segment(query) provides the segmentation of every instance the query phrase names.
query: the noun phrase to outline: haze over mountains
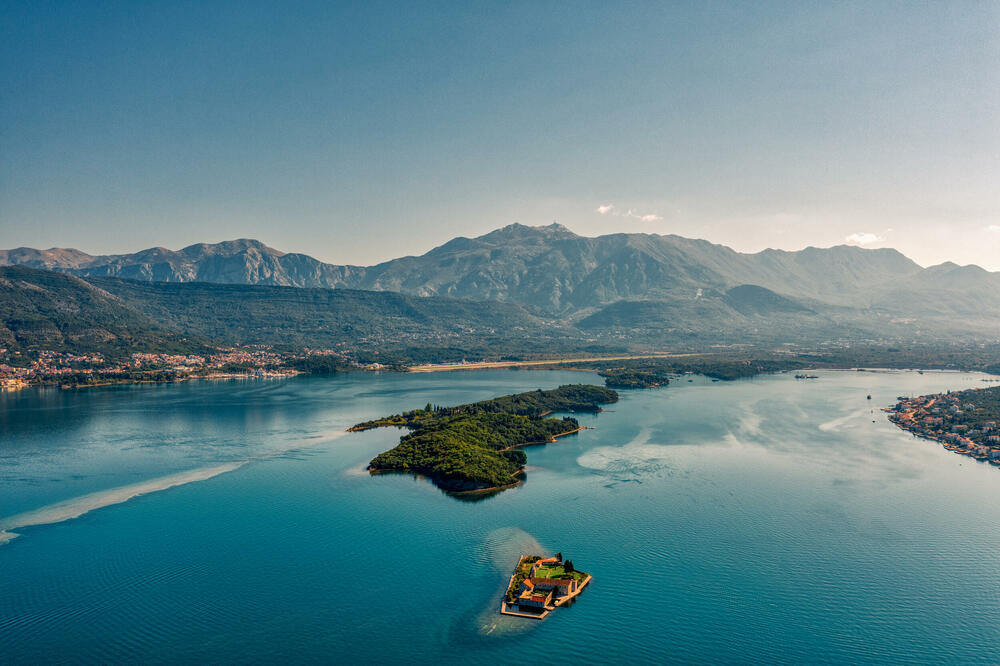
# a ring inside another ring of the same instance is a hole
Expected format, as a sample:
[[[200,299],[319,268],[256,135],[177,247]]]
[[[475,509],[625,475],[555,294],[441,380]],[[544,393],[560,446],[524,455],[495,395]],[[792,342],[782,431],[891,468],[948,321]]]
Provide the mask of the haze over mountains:
[[[500,301],[519,305],[544,318],[556,317],[583,330],[649,338],[683,335],[760,335],[770,327],[776,334],[835,337],[839,335],[970,335],[996,338],[1000,333],[1000,274],[947,263],[924,269],[892,248],[872,250],[849,246],[743,254],[718,244],[671,235],[629,234],[583,237],[556,223],[542,228],[513,224],[474,239],[458,237],[420,256],[407,256],[369,267],[329,265],[306,255],[280,252],[254,240],[244,239],[215,244],[198,244],[176,251],[156,247],[133,254],[93,256],[71,249],[36,250],[27,248],[0,251],[0,263],[60,271],[86,278],[120,278],[156,282],[198,282],[397,292],[412,296],[438,296],[475,301]]]

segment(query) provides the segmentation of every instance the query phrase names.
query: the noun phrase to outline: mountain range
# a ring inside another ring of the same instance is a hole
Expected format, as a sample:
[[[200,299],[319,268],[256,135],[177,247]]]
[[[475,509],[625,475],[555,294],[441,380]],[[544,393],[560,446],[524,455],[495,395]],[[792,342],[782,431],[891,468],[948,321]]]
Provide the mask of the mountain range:
[[[118,278],[151,282],[192,282],[394,292],[410,296],[516,303],[540,318],[556,318],[589,333],[602,332],[645,338],[688,336],[738,337],[771,331],[778,335],[815,337],[953,335],[997,337],[1000,332],[1000,274],[949,263],[923,268],[894,249],[866,249],[850,246],[741,253],[711,242],[668,235],[618,233],[596,237],[579,236],[560,224],[536,227],[513,224],[476,238],[458,237],[419,256],[406,256],[369,267],[327,264],[305,254],[283,253],[252,239],[193,245],[177,251],[153,248],[132,254],[93,256],[72,248],[0,250],[0,263],[68,273],[85,279]]]
[[[115,278],[85,278],[23,266],[0,267],[0,348],[86,352],[98,351],[115,356],[134,351],[200,352],[219,345],[266,344],[282,349],[331,348],[353,353],[389,352],[423,360],[462,358],[465,352],[484,349],[529,351],[534,348],[576,350],[584,349],[576,330],[532,315],[516,304],[479,302],[439,297],[415,297],[392,292],[229,284],[145,282]]]

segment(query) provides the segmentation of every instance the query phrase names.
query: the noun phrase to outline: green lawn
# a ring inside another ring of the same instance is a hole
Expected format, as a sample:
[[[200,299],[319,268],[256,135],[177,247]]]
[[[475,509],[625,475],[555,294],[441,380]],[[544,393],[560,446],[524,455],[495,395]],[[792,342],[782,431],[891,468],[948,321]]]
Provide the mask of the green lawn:
[[[541,567],[537,572],[536,576],[543,578],[555,578],[560,577],[566,573],[563,567]]]
[[[563,566],[557,566],[555,567],[543,567],[538,570],[537,577],[542,578],[574,578],[580,581],[584,580],[587,576],[586,573],[578,571],[567,573]]]

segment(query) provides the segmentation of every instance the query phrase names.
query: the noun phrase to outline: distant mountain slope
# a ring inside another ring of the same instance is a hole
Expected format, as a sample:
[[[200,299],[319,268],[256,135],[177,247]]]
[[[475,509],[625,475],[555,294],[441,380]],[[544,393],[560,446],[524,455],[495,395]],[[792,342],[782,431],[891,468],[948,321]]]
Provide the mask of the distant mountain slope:
[[[41,250],[22,247],[9,250],[0,250],[0,266],[15,265],[21,265],[41,269],[75,269],[91,265],[98,258],[75,249],[54,248],[47,250]]]
[[[649,321],[653,310],[676,317],[707,317],[706,322],[685,324],[703,331],[707,325],[738,326],[772,316],[796,326],[812,316],[811,327],[825,317],[878,334],[881,330],[899,334],[903,326],[945,334],[951,330],[1000,335],[1000,274],[950,264],[924,269],[894,250],[851,247],[808,248],[795,252],[772,250],[747,255],[708,241],[650,234],[612,234],[594,238],[578,236],[558,223],[540,228],[514,224],[476,238],[458,237],[420,256],[403,257],[369,267],[329,265],[302,254],[285,254],[250,239],[195,245],[176,251],[154,248],[133,254],[92,257],[75,250],[33,250],[24,248],[0,252],[0,262],[17,263],[93,277],[121,277],[157,282],[200,282],[392,291],[414,296],[440,296],[477,301],[497,301],[518,304],[539,315],[586,322],[588,330],[601,321],[623,323],[625,314],[639,312],[632,305],[605,311],[612,303],[661,302],[671,307],[641,306],[640,320]]]
[[[165,283],[130,281],[111,278],[87,278],[95,285],[121,299],[123,303],[175,329],[230,343],[261,343],[294,346],[332,347],[339,344],[384,346],[397,346],[411,342],[443,344],[460,339],[494,336],[538,336],[551,333],[552,325],[528,313],[518,305],[489,302],[474,302],[435,297],[423,298],[388,292],[281,287],[257,285],[224,285],[205,283]]]
[[[198,244],[176,251],[156,247],[133,254],[92,257],[73,249],[32,250],[25,248],[0,252],[0,262],[63,270],[82,276],[102,276],[166,282],[204,282],[338,288],[390,291],[422,296],[438,295],[464,299],[509,301],[551,313],[575,312],[625,299],[651,299],[693,296],[699,288],[724,291],[742,284],[755,284],[786,296],[817,299],[833,303],[856,305],[870,286],[919,274],[920,267],[894,250],[868,250],[844,246],[825,249],[810,248],[797,252],[770,250],[755,254],[742,254],[724,246],[672,235],[614,234],[594,238],[578,236],[559,224],[533,228],[516,223],[476,238],[458,237],[420,256],[403,257],[369,267],[328,265],[302,254],[285,254],[256,241],[244,239],[216,244]]]
[[[700,335],[713,331],[718,338],[728,337],[730,333],[746,327],[749,321],[719,299],[690,299],[685,301],[617,301],[586,317],[577,323],[578,328],[589,331],[617,331],[641,338],[654,337],[657,333],[666,337]]]
[[[768,289],[755,285],[740,285],[727,291],[723,299],[725,303],[738,312],[745,315],[752,315],[767,316],[782,313],[812,313],[810,309],[791,299],[782,296]]]
[[[292,347],[397,348],[407,346],[445,346],[491,339],[542,339],[567,335],[567,330],[532,315],[516,304],[466,301],[436,297],[422,298],[392,293],[247,285],[147,282],[107,278],[80,278],[56,272],[17,266],[0,268],[0,346],[11,348],[117,352],[201,347],[205,344],[268,344]]]
[[[0,267],[0,346],[11,348],[36,348],[77,352],[148,348],[152,346],[166,349],[185,345],[180,336],[157,323],[150,317],[125,304],[117,297],[78,278],[60,273],[19,266]]]
[[[228,284],[253,284],[310,287],[327,287],[344,286],[346,276],[350,276],[353,268],[333,266],[301,254],[286,254],[249,238],[213,244],[199,243],[175,252],[158,246],[132,254],[92,256],[74,249],[35,250],[28,248],[0,251],[0,264],[18,264],[36,268],[62,270],[80,276],[110,277],[165,282],[210,282]]]

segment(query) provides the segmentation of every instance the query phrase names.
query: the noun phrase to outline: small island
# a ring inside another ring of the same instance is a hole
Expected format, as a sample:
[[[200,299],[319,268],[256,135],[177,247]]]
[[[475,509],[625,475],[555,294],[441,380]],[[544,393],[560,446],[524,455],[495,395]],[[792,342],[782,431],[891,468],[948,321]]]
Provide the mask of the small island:
[[[554,412],[599,412],[602,404],[617,402],[618,394],[609,388],[587,385],[567,385],[551,390],[539,390],[500,397],[484,401],[451,407],[428,405],[424,408],[354,425],[349,431],[362,431],[380,427],[394,426],[411,430],[396,447],[375,457],[368,466],[370,473],[403,472],[425,475],[439,487],[451,493],[482,493],[502,490],[520,483],[527,457],[519,447],[553,442],[557,438],[583,430],[577,420],[571,417],[555,418],[548,415]]]
[[[620,368],[601,370],[599,374],[605,379],[606,386],[610,388],[635,389],[656,388],[669,385],[669,376],[666,371]]]
[[[588,585],[592,578],[589,574],[576,570],[571,560],[564,561],[561,552],[552,557],[544,557],[537,555],[524,555],[520,557],[510,581],[500,609],[501,614],[542,620],[549,612],[573,599]]]

